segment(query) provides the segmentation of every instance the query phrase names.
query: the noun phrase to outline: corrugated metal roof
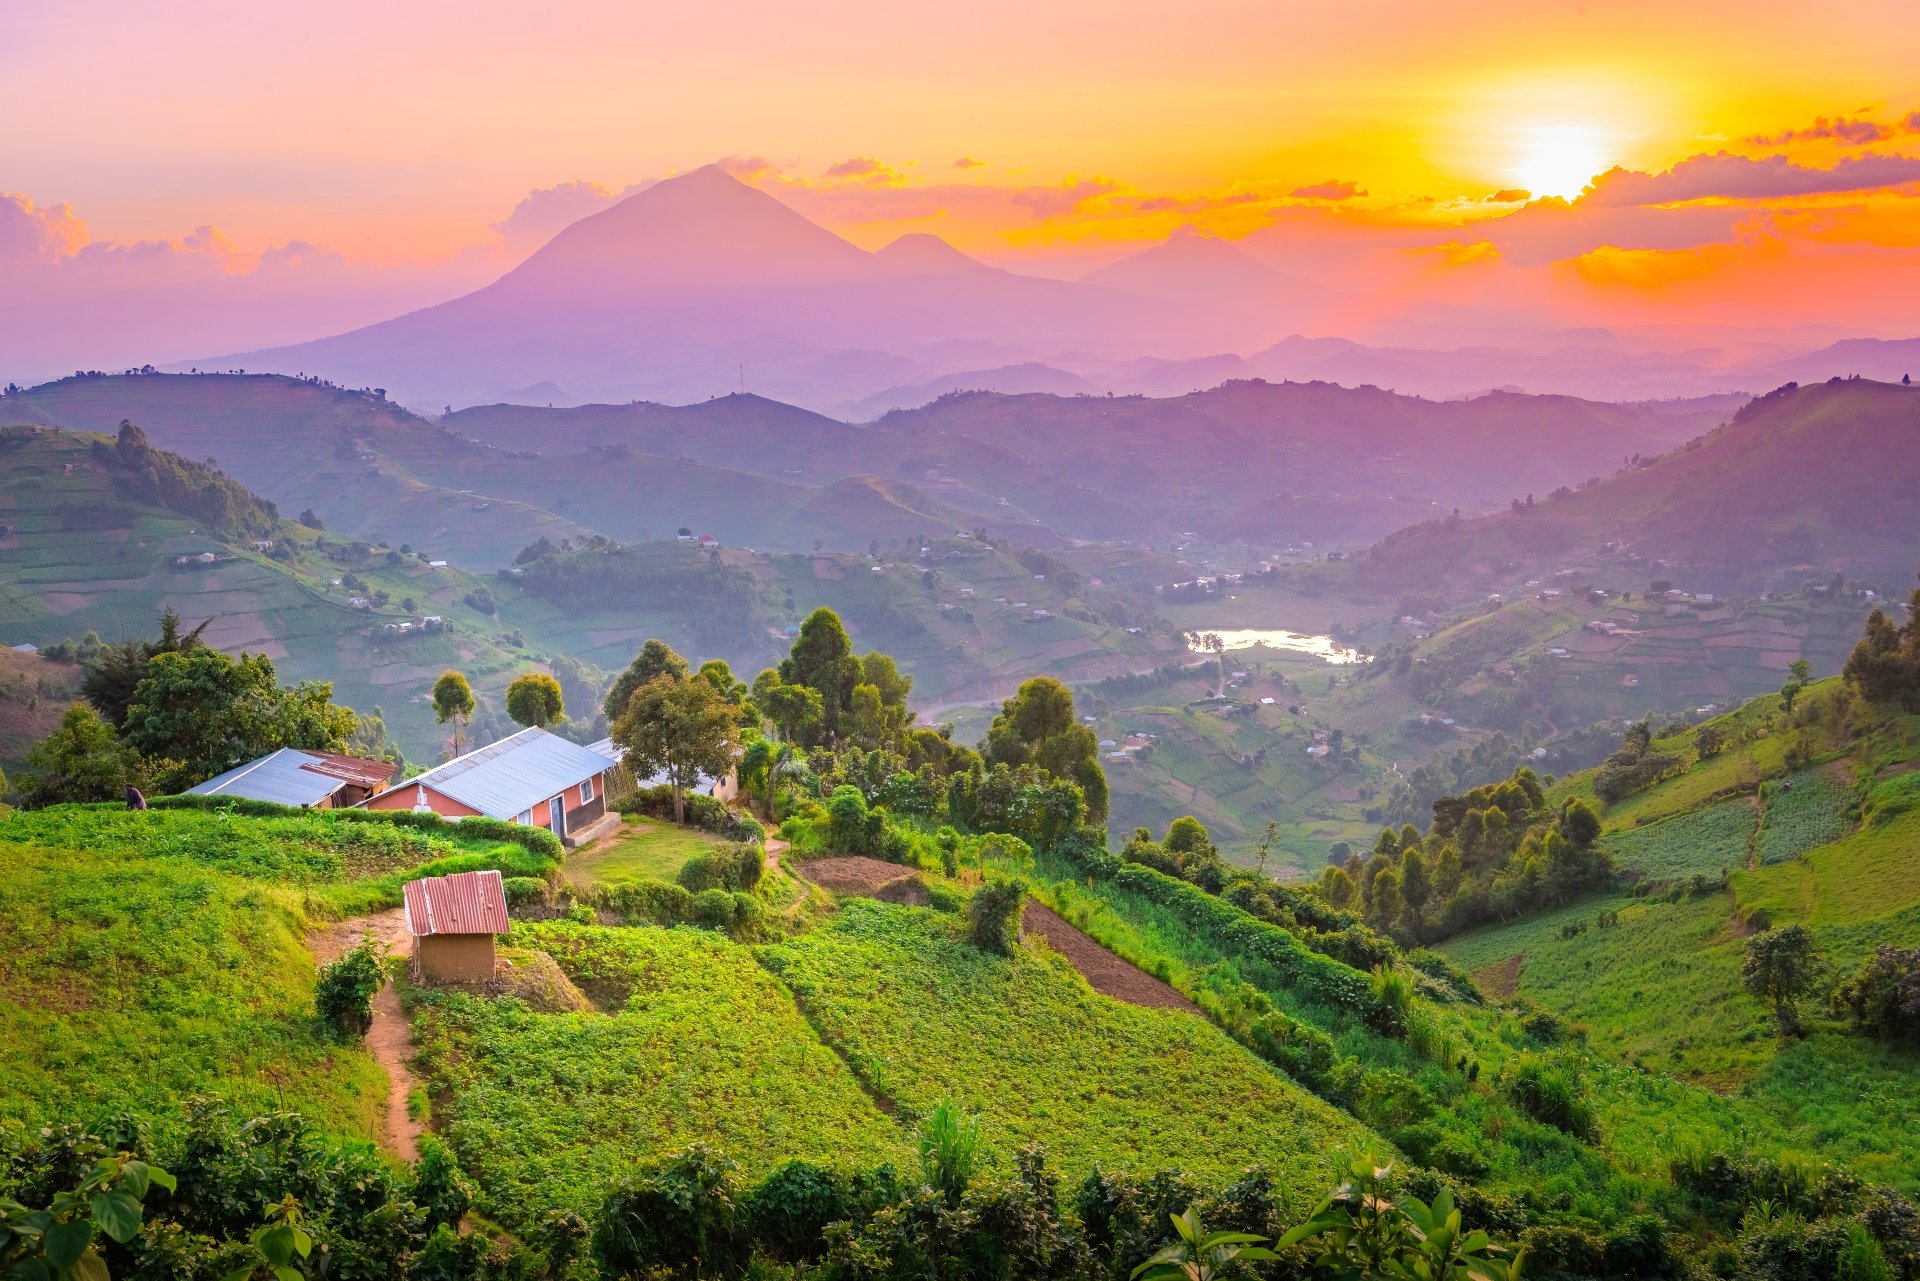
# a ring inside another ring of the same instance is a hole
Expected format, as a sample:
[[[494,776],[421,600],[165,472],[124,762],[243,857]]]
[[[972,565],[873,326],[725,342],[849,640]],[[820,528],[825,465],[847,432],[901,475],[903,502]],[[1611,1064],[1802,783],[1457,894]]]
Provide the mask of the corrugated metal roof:
[[[626,749],[614,743],[610,737],[606,737],[589,744],[587,749],[607,758],[611,762],[617,764],[623,759]]]
[[[306,768],[317,759],[316,755],[295,749],[284,748],[228,771],[189,789],[189,794],[233,796],[293,806],[309,806],[321,802],[345,785],[345,780]]]
[[[490,817],[509,820],[569,788],[606,771],[611,765],[605,756],[537,727],[530,727],[408,779],[405,785],[423,785]]]
[[[377,788],[390,781],[398,769],[392,762],[372,760],[331,753],[310,751],[304,753],[310,759],[302,768],[370,789]]]
[[[415,936],[458,934],[506,934],[510,927],[500,871],[487,869],[407,882],[403,891],[409,932]]]

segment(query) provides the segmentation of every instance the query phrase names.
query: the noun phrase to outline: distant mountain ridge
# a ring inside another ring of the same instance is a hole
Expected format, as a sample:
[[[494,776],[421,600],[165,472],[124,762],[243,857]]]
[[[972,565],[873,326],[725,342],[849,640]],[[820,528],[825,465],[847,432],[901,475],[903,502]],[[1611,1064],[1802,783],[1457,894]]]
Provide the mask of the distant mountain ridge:
[[[402,404],[433,409],[514,400],[686,403],[746,388],[792,403],[859,416],[907,406],[916,389],[965,388],[973,372],[1046,366],[1099,391],[1174,393],[1217,382],[1230,366],[1271,379],[1366,384],[1445,399],[1504,387],[1604,399],[1643,399],[1762,388],[1783,380],[1865,372],[1886,378],[1920,340],[1795,354],[1788,348],[1664,350],[1657,341],[1627,342],[1601,331],[1503,335],[1496,345],[1464,346],[1461,336],[1495,332],[1466,310],[1343,293],[1275,271],[1237,243],[1188,229],[1072,281],[1030,276],[980,262],[931,233],[909,233],[870,253],[712,165],[657,183],[571,225],[501,278],[464,296],[339,335],[170,367],[317,374],[345,386],[386,387]],[[1139,375],[1140,368],[1208,368],[1210,377]],[[1066,390],[1029,381],[1002,390]]]
[[[1904,585],[1920,562],[1920,527],[1913,519],[1913,495],[1920,490],[1920,388],[1860,379],[1836,379],[1811,386],[1784,386],[1746,405],[1727,426],[1579,489],[1539,497],[1539,502],[1473,520],[1434,522],[1399,531],[1356,560],[1359,579],[1385,588],[1496,585],[1567,564],[1617,586],[1664,578],[1688,590],[1753,593],[1794,588],[1835,574]]]

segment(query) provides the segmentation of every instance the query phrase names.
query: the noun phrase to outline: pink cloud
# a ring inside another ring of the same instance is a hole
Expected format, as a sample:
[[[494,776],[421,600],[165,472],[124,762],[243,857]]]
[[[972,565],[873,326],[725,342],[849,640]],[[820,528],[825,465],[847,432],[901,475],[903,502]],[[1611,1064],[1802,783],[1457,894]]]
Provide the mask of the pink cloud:
[[[1663,173],[1653,174],[1616,167],[1596,177],[1580,198],[1580,202],[1614,206],[1670,204],[1703,199],[1766,199],[1816,194],[1877,190],[1920,181],[1920,157],[1864,153],[1840,160],[1831,169],[1794,163],[1781,154],[1757,159],[1722,151],[1709,155],[1701,154],[1687,158]]]
[[[563,228],[653,184],[651,179],[616,190],[601,183],[578,180],[530,191],[505,218],[489,226],[502,237],[510,250],[528,250],[544,243]]]
[[[1120,185],[1109,178],[1096,178],[1077,181],[1070,179],[1058,186],[1021,189],[1010,196],[1010,203],[1026,209],[1037,219],[1043,222],[1081,211],[1095,201],[1120,189]]]
[[[830,178],[855,178],[887,175],[891,173],[890,168],[874,157],[858,156],[834,164],[826,170],[824,176]]]
[[[20,194],[0,193],[0,262],[51,262],[70,256],[87,243],[90,238],[85,224],[67,204],[37,207],[30,198]]]
[[[969,156],[965,156],[953,162],[953,168],[964,170],[985,166],[988,162]]]
[[[1319,183],[1295,188],[1289,194],[1295,198],[1342,201],[1370,194],[1352,181],[1329,178]]]
[[[1854,117],[1817,117],[1812,125],[1771,135],[1757,135],[1744,139],[1748,144],[1759,146],[1779,146],[1805,142],[1830,141],[1854,145],[1864,145],[1889,140],[1902,134],[1920,132],[1920,111],[1915,111],[1899,121],[1890,124]]]

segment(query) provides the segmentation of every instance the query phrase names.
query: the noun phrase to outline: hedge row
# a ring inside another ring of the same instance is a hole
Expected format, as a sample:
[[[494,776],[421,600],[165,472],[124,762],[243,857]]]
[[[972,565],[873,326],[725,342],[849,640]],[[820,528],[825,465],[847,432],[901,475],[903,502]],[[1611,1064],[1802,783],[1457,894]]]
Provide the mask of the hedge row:
[[[715,834],[728,840],[740,842],[761,842],[764,838],[764,830],[756,820],[730,808],[717,798],[703,793],[687,793],[684,798],[686,824]],[[671,788],[665,785],[638,788],[613,806],[617,812],[672,820],[674,814]]]
[[[471,837],[517,844],[530,852],[557,860],[564,858],[564,847],[560,839],[547,829],[482,816],[448,819],[437,814],[403,810],[343,809],[318,811],[244,798],[183,794],[154,798],[149,803],[153,809],[189,809],[226,812],[252,817],[291,817],[325,815],[329,820],[352,822],[380,822],[461,837]]]
[[[1296,935],[1282,928],[1259,920],[1191,884],[1139,864],[1123,864],[1112,877],[1115,886],[1166,909],[1185,924],[1208,937],[1225,951],[1259,961],[1273,970],[1286,988],[1306,1000],[1371,1015],[1377,1000],[1369,976],[1309,949]]]

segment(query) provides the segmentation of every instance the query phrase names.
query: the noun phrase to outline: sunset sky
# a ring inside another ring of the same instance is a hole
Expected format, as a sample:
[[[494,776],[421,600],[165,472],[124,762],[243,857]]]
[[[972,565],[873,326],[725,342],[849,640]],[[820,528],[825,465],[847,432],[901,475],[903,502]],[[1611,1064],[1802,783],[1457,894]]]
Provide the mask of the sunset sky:
[[[635,185],[716,160],[869,249],[905,231],[934,231],[975,255],[1026,270],[1073,276],[1188,225],[1226,235],[1277,266],[1354,272],[1371,287],[1557,308],[1563,320],[1734,322],[1764,291],[1763,323],[1809,320],[1903,331],[1920,281],[1920,29],[1908,0],[1672,4],[1638,0],[1321,0],[1193,5],[1132,0],[979,0],[956,6],[870,3],[507,4],[489,0],[336,0],[322,7],[188,0],[161,6],[66,0],[0,10],[0,276],[56,310],[133,289],[143,298],[239,279],[266,332],[365,320],[484,283],[565,224]]]

